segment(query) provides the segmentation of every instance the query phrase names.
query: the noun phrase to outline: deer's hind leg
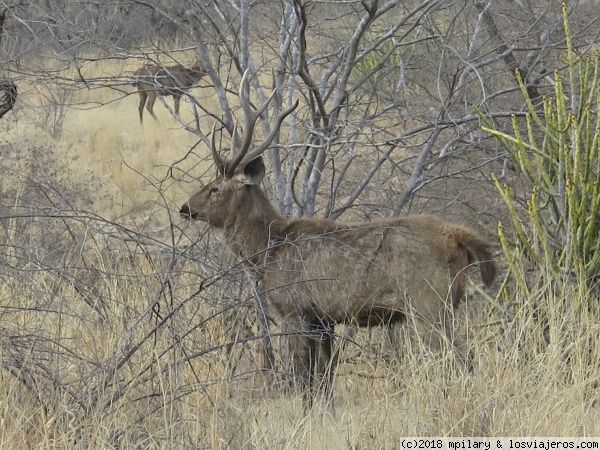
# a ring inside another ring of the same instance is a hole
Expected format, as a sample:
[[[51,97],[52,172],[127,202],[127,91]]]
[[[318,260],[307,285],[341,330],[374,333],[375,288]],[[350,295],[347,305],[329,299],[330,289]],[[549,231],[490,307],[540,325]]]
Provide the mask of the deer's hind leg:
[[[156,121],[157,119],[153,111],[153,107],[156,100],[157,94],[155,91],[148,91],[147,93],[146,91],[147,98],[148,97],[146,105],[146,108],[151,115]]]
[[[139,97],[139,101],[138,108],[140,123],[143,123],[143,111],[146,101],[147,97],[147,93],[144,90],[140,89],[138,91]]]
[[[179,116],[180,103],[181,95],[179,94],[174,94],[176,93],[172,94],[172,95],[174,99],[174,110],[177,116],[178,114]]]
[[[442,352],[446,349],[450,349],[454,351],[454,358],[455,368],[460,370],[465,369],[472,370],[472,366],[471,355],[465,342],[461,339],[456,337],[453,328],[453,321],[452,312],[449,307],[443,307],[436,313],[433,311],[422,312],[417,311],[413,321],[414,326],[422,342],[434,352]]]

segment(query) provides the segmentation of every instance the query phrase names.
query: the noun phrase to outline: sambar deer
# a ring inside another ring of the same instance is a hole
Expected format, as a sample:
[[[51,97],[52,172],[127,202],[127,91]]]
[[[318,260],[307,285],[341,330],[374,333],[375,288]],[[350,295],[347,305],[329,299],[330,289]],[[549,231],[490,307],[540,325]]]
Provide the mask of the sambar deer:
[[[409,318],[422,340],[434,351],[448,346],[454,350],[459,361],[468,363],[468,351],[463,341],[455,338],[452,328],[452,313],[464,296],[469,265],[478,262],[483,283],[489,287],[495,278],[496,269],[490,245],[473,231],[465,226],[448,223],[432,215],[417,215],[366,222],[349,223],[317,218],[285,218],[277,211],[259,185],[265,175],[265,167],[261,153],[270,145],[276,130],[297,104],[277,116],[271,132],[261,145],[249,152],[255,122],[270,101],[272,96],[257,110],[251,110],[244,76],[240,93],[244,114],[243,143],[230,161],[223,161],[216,148],[214,126],[211,141],[212,155],[218,171],[217,177],[192,196],[179,210],[182,217],[206,222],[210,226],[221,231],[225,244],[244,261],[250,271],[264,283],[268,298],[292,331],[291,342],[295,374],[303,388],[305,407],[312,404],[316,372],[324,367],[322,360],[317,361],[319,350],[328,358],[332,357],[333,325],[351,323],[366,326],[388,324]],[[329,363],[324,382],[325,395],[330,397],[334,363]]]
[[[147,64],[133,72],[135,80],[132,84],[137,88],[139,96],[139,102],[138,107],[140,123],[143,123],[143,111],[145,107],[155,120],[156,118],[153,108],[157,96],[166,96],[171,95],[174,100],[174,112],[179,115],[180,101],[181,97],[186,91],[199,82],[201,78],[207,74],[200,63],[196,62],[190,69],[178,64],[171,66],[163,66],[152,64]]]

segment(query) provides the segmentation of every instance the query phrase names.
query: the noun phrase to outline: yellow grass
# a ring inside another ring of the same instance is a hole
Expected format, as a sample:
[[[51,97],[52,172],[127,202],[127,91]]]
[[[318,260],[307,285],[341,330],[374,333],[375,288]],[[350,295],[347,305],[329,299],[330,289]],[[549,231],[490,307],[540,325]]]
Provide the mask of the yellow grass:
[[[18,146],[26,135],[26,146],[49,144],[64,166],[64,173],[74,179],[90,170],[102,179],[103,192],[98,195],[107,201],[99,206],[107,216],[112,217],[125,213],[157,197],[156,184],[169,178],[169,169],[175,161],[179,161],[198,140],[192,133],[187,132],[158,100],[154,106],[157,122],[147,113],[143,124],[139,123],[137,108],[138,100],[135,87],[126,85],[116,88],[99,88],[92,84],[90,90],[78,84],[78,89],[67,94],[57,85],[50,82],[34,82],[26,80],[19,82],[19,100],[14,110],[4,119],[7,130],[4,134],[6,140]],[[133,60],[118,66],[96,63],[84,66],[83,75],[99,77],[119,76],[123,81],[133,69],[142,63]],[[192,189],[188,186],[168,181],[160,187],[169,200],[180,202]],[[59,127],[61,134],[56,139],[51,135],[61,101],[66,103],[64,123]],[[194,91],[197,99],[210,106],[213,100],[210,90],[199,88]],[[184,122],[192,120],[191,103],[182,98],[181,117]],[[180,174],[198,163],[198,158],[193,156],[189,160],[178,163],[175,173]],[[163,97],[169,106],[173,107],[173,97]],[[75,77],[75,72],[67,71],[61,74],[68,77]],[[202,144],[197,151],[203,156],[206,149]],[[200,176],[201,172],[197,170],[190,175]]]
[[[279,385],[285,373],[268,380],[258,369],[255,341],[234,345],[229,353],[222,345],[248,336],[229,327],[249,315],[247,292],[232,296],[243,303],[229,315],[218,300],[228,284],[209,286],[194,296],[204,277],[226,269],[200,253],[197,264],[167,250],[169,245],[190,243],[177,228],[135,235],[107,234],[95,221],[69,221],[78,245],[65,238],[66,253],[55,263],[41,258],[20,259],[22,247],[8,245],[19,240],[24,230],[19,218],[5,218],[0,297],[0,448],[23,449],[70,448],[127,448],[300,449],[397,448],[401,436],[600,436],[600,415],[597,408],[600,358],[595,341],[600,331],[593,318],[585,315],[575,324],[568,308],[552,319],[551,336],[569,329],[564,347],[557,338],[545,347],[528,311],[518,311],[517,331],[525,331],[524,339],[513,340],[488,318],[489,303],[481,298],[470,302],[468,327],[477,356],[472,374],[450,373],[439,357],[420,354],[406,338],[391,349],[382,330],[362,331],[343,352],[335,383],[334,410],[318,402],[309,417],[303,412],[300,395]],[[106,106],[68,111],[60,138],[53,138],[37,112],[43,102],[34,84],[22,83],[17,110],[5,117],[4,141],[22,150],[22,158],[10,161],[16,174],[31,176],[31,149],[48,143],[61,167],[61,187],[91,172],[102,180],[92,212],[116,223],[126,213],[134,224],[147,219],[162,227],[169,224],[167,210],[173,212],[195,187],[168,176],[168,168],[196,142],[160,104],[156,104],[157,123],[147,116],[143,127],[138,123],[136,95],[124,96],[110,89],[77,92],[75,100],[93,100]],[[27,249],[43,244],[44,232],[32,233]],[[199,163],[196,155],[179,165],[179,175]],[[205,102],[214,102],[207,89],[195,91]],[[183,102],[182,116],[191,120],[190,103]],[[48,220],[42,229],[50,231],[62,223]],[[183,228],[192,238],[204,229]],[[207,150],[201,145],[195,153],[205,156]],[[191,175],[202,175],[199,166]],[[19,194],[10,203],[18,204]]]

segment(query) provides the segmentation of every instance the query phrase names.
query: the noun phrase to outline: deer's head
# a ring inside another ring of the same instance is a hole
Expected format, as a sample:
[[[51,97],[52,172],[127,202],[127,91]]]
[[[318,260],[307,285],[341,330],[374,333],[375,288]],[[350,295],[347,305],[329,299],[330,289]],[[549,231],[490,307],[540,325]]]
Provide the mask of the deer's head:
[[[189,200],[181,206],[180,213],[182,217],[205,221],[212,226],[219,228],[225,227],[230,219],[247,217],[256,203],[264,203],[263,198],[267,199],[261,189],[257,186],[262,180],[265,174],[265,166],[261,155],[237,168],[230,176],[222,172],[213,180],[191,196]],[[258,212],[263,212],[264,208],[260,208]]]
[[[242,78],[239,94],[243,112],[243,136],[239,144],[234,130],[232,142],[232,150],[239,148],[231,160],[225,160],[220,156],[215,143],[216,123],[211,132],[211,152],[217,171],[217,177],[192,196],[180,209],[181,217],[205,221],[217,228],[227,227],[228,222],[239,222],[250,216],[271,215],[275,212],[264,193],[258,186],[265,174],[265,165],[261,155],[269,146],[279,132],[282,122],[298,105],[298,101],[275,117],[270,132],[263,142],[250,151],[255,123],[272,100],[276,92],[275,87],[267,100],[256,110],[250,106],[247,78],[247,70]]]

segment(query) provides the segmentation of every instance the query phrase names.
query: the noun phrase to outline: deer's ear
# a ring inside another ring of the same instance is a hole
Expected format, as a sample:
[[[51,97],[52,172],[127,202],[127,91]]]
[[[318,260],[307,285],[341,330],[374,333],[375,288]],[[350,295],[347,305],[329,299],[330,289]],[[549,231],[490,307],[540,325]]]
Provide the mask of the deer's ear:
[[[265,167],[264,162],[262,156],[259,156],[246,164],[243,169],[238,175],[239,179],[243,184],[248,185],[252,185],[259,184],[262,180],[265,174]]]

